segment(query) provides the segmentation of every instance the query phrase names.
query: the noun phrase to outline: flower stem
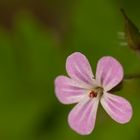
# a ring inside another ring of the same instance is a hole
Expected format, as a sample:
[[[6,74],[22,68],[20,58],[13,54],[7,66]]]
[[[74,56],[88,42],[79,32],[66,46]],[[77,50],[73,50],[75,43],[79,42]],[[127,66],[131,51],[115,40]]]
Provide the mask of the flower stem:
[[[135,73],[133,74],[129,74],[125,75],[123,81],[116,86],[116,87],[111,90],[111,92],[115,92],[120,91],[123,87],[123,86],[125,83],[126,82],[129,80],[140,79],[140,73]]]
[[[140,79],[140,73],[136,73],[132,74],[128,74],[124,76],[124,80],[131,80],[136,79]]]

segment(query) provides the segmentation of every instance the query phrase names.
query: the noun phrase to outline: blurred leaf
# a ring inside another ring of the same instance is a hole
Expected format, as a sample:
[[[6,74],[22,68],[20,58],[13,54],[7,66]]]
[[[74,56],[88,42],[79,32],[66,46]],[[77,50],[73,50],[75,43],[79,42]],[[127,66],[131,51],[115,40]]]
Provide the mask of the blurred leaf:
[[[16,26],[15,31],[13,35],[7,34],[7,31],[1,31],[0,38],[0,49],[1,67],[0,71],[1,75],[0,84],[1,82],[0,97],[1,103],[0,130],[1,130],[0,135],[0,139],[26,139],[33,136],[34,132],[34,125],[39,122],[36,121],[46,112],[48,113],[52,111],[53,106],[52,102],[56,100],[54,93],[53,86],[55,76],[61,71],[61,64],[62,66],[61,60],[63,57],[60,52],[58,47],[55,45],[55,41],[52,36],[50,32],[41,25],[28,14],[23,15],[16,16]]]

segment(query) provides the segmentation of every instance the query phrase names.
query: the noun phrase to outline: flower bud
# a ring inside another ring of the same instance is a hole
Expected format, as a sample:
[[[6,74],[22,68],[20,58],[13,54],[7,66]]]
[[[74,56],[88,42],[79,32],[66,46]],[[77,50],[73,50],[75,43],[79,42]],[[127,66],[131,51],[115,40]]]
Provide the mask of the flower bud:
[[[121,9],[122,15],[124,16],[125,28],[125,32],[124,30],[125,34],[125,38],[127,42],[129,48],[130,48],[135,51],[138,51],[139,53],[140,49],[140,34],[139,30],[136,26],[132,21],[133,20],[128,19],[130,18],[128,17],[123,9]]]

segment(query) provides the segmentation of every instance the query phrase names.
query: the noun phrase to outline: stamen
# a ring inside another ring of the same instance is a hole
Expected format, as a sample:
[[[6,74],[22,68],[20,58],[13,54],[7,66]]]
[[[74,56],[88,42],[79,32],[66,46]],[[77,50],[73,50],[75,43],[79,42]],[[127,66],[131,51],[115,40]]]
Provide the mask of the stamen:
[[[92,98],[97,97],[97,93],[96,93],[93,91],[92,90],[89,94],[89,97]]]

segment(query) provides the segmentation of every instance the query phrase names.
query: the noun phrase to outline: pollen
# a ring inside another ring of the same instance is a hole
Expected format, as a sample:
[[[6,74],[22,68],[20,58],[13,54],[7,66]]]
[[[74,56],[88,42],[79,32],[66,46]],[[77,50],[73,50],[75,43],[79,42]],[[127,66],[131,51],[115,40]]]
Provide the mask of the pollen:
[[[96,93],[93,91],[92,90],[89,94],[89,97],[92,98],[97,97],[97,93]]]

